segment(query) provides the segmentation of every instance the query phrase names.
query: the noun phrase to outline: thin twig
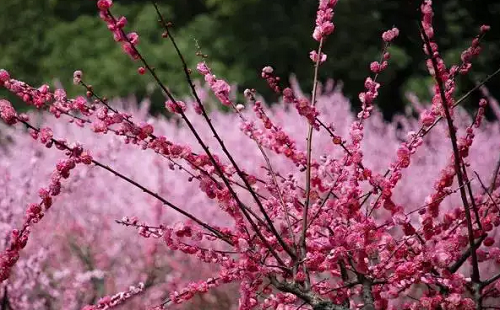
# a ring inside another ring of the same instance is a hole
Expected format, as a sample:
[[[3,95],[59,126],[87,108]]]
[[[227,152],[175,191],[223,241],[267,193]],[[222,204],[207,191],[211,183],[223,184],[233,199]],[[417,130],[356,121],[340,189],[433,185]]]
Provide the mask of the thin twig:
[[[197,218],[193,215],[181,209],[164,198],[126,176],[122,174],[110,167],[92,158],[92,163],[101,168],[111,173],[121,179],[138,188],[149,195],[155,198],[172,209],[197,223],[199,225],[213,233],[219,238],[229,244],[233,245],[232,241],[225,235],[216,229]],[[51,142],[66,150],[73,150],[65,144],[51,137]],[[17,119],[22,123],[28,128],[33,130],[37,132],[41,131],[27,122],[23,120]]]
[[[305,258],[307,253],[306,234],[308,226],[308,214],[310,201],[311,187],[311,173],[312,151],[312,141],[314,128],[313,124],[309,124],[307,139],[307,151],[306,174],[306,186],[305,184],[306,195],[303,212],[301,237],[299,242],[301,251],[301,259]],[[315,64],[312,95],[311,104],[313,107],[316,105],[316,101],[318,78],[319,67],[321,59],[322,50],[323,42],[323,38],[321,38],[318,48],[317,55],[317,59]],[[303,266],[304,272],[306,275],[306,281],[305,283],[306,289],[310,289],[310,282],[309,275],[305,263]]]
[[[460,187],[460,192],[465,211],[467,222],[468,238],[472,253],[472,281],[475,283],[480,283],[480,278],[477,255],[474,245],[474,238],[472,222],[469,205],[465,188],[462,187],[464,183],[464,178],[461,167],[461,159],[458,148],[457,141],[456,132],[450,112],[444,89],[444,83],[441,78],[437,62],[432,49],[430,41],[426,33],[421,28],[420,30],[425,44],[427,48],[434,71],[434,77],[437,83],[448,127],[449,133],[454,155],[455,169]]]
[[[245,208],[244,208],[242,203],[238,196],[230,184],[224,173],[207,146],[189,119],[183,111],[179,108],[179,113],[196,139],[207,155],[233,197],[236,201],[243,214],[263,243],[272,254],[275,259],[281,264],[285,266],[283,261],[266,238],[264,236]],[[153,68],[149,64],[138,50],[135,45],[131,43],[128,37],[121,28],[120,29],[126,41],[131,47],[158,85],[169,99],[177,106],[179,105],[176,100],[160,79]],[[107,13],[114,21],[116,24],[116,19],[108,9]],[[248,188],[251,188],[245,178],[243,179]],[[210,121],[209,123],[210,127],[213,127]],[[239,175],[241,176],[241,171],[239,171]],[[203,113],[206,117],[206,112]]]
[[[239,176],[243,181],[249,190],[253,198],[257,204],[269,227],[268,227],[285,251],[294,259],[296,258],[294,251],[284,242],[265,209],[262,203],[250,184],[247,178],[233,158],[227,149],[223,141],[215,129],[196,91],[194,84],[191,79],[189,70],[186,62],[176,43],[174,38],[170,32],[168,26],[158,8],[157,4],[153,1],[154,6],[162,24],[180,59],[183,65],[183,69],[188,83],[191,89],[192,93],[202,112],[202,115],[206,121],[215,138],[230,161]],[[262,240],[273,254],[277,261],[284,264],[280,257],[279,257],[263,235]],[[227,184],[228,188],[233,196],[237,201],[240,206],[242,204],[233,189]],[[250,222],[257,234],[262,235],[255,225]],[[188,122],[186,115],[181,110],[181,116]],[[207,148],[204,147],[205,151],[211,157]],[[203,141],[199,141],[200,144],[204,145]],[[242,210],[246,215],[246,210]],[[173,98],[169,98],[174,102]],[[215,160],[214,161],[214,165],[216,165]]]

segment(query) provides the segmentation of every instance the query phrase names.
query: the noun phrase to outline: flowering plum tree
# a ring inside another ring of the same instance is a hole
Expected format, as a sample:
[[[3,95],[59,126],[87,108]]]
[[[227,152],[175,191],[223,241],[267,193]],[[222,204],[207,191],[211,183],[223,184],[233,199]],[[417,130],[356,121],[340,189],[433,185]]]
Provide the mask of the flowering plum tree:
[[[195,308],[230,308],[232,285],[238,285],[238,309],[494,309],[500,305],[500,249],[495,238],[500,224],[498,167],[498,123],[481,125],[488,100],[482,98],[472,119],[457,106],[469,97],[455,98],[455,77],[470,72],[472,59],[480,53],[480,41],[490,27],[483,25],[458,64],[447,67],[440,55],[432,23],[432,1],[426,0],[421,4],[420,34],[429,74],[434,78],[432,105],[427,108],[412,99],[418,118],[398,116],[394,124],[385,124],[374,108],[380,86],[377,80],[390,63],[390,46],[400,33],[397,27],[383,32],[381,58],[369,65],[370,74],[359,97],[361,112],[351,117],[348,104],[331,82],[323,86],[316,80],[322,63],[329,59],[322,51],[326,39],[334,30],[333,17],[337,0],[320,0],[313,35],[319,46],[309,54],[314,67],[314,86],[309,96],[302,93],[297,85],[286,86],[270,66],[262,68],[262,77],[281,100],[278,107],[266,108],[254,89],[244,90],[245,104],[237,102],[230,84],[216,76],[204,58],[195,68],[206,82],[207,90],[196,85],[176,43],[171,24],[156,9],[164,37],[177,52],[193,97],[179,100],[159,78],[140,47],[138,33],[126,32],[127,18],[113,15],[111,0],[96,1],[100,16],[125,53],[139,64],[138,75],[149,74],[164,94],[170,120],[148,118],[147,112],[111,102],[85,80],[81,70],[74,73],[73,82],[83,87],[86,95],[69,99],[63,89],[51,90],[47,84],[36,88],[14,78],[9,71],[0,70],[0,85],[18,96],[20,101],[49,113],[43,115],[18,113],[9,101],[0,99],[0,116],[8,126],[26,127],[28,132],[8,128],[2,164],[4,197],[0,198],[4,247],[0,257],[3,309],[20,308],[110,309],[116,307],[163,309],[197,298]],[[209,113],[209,103],[214,100],[232,110],[233,114]],[[229,293],[216,289],[229,284]],[[56,148],[49,155],[43,148]]]

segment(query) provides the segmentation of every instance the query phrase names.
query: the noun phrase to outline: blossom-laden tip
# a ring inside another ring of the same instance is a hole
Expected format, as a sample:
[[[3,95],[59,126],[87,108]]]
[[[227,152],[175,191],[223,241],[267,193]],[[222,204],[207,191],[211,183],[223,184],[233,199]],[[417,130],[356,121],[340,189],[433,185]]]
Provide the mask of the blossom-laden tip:
[[[395,28],[389,29],[391,30],[385,31],[382,35],[382,39],[386,42],[388,43],[392,41],[397,37],[398,37],[399,33],[399,29],[394,27]]]
[[[210,73],[210,69],[208,67],[205,62],[201,62],[197,64],[197,69],[200,74],[205,75],[209,74]]]
[[[0,117],[9,125],[13,125],[18,122],[17,114],[11,103],[9,101],[2,99],[0,99]]]
[[[4,69],[0,69],[0,83],[3,83],[9,80],[10,80],[10,76],[9,72]]]
[[[100,11],[105,11],[109,10],[112,6],[113,5],[113,1],[111,0],[98,0],[97,2],[97,6]]]
[[[275,71],[274,70],[271,66],[267,66],[262,69],[262,74],[271,74]]]
[[[180,114],[186,111],[187,107],[187,105],[182,101],[175,101],[169,100],[165,102],[165,106],[168,111],[172,113],[176,113]]]
[[[480,27],[480,31],[483,33],[484,33],[490,30],[491,27],[488,25],[483,25]]]
[[[74,70],[73,77],[73,84],[76,85],[80,84],[81,82],[82,77],[83,75],[82,71],[78,70],[76,70],[75,72]]]

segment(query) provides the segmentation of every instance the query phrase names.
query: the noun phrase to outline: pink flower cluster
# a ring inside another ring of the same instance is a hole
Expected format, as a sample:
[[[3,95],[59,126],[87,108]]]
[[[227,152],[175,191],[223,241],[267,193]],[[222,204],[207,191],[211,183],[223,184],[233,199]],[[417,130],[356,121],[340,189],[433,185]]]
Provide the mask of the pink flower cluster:
[[[317,130],[319,127],[316,121],[316,117],[320,114],[319,113],[316,108],[310,104],[309,100],[305,98],[296,98],[295,94],[291,88],[285,88],[283,91],[283,99],[285,103],[293,103],[299,114],[303,116],[308,120],[309,124],[313,125]]]
[[[262,69],[261,76],[264,80],[265,79],[268,85],[274,92],[279,94],[281,90],[279,84],[280,78],[274,75],[274,70],[271,66],[267,66]]]
[[[314,50],[310,52],[310,59],[314,62],[312,63],[317,63],[321,64],[325,62],[327,58],[327,55],[321,52],[319,55],[318,52]]]
[[[358,118],[361,120],[369,117],[373,108],[374,101],[378,96],[378,90],[381,84],[377,82],[378,75],[384,71],[388,66],[388,61],[391,55],[388,51],[388,48],[393,40],[399,35],[399,31],[397,28],[393,28],[387,31],[382,34],[382,38],[385,43],[380,61],[375,61],[370,64],[370,71],[376,75],[373,78],[369,77],[365,80],[365,91],[360,93],[358,97],[362,105],[362,111],[358,113]]]
[[[292,160],[295,164],[304,166],[306,163],[306,154],[298,150],[296,146],[296,142],[284,131],[282,127],[275,125],[267,115],[264,109],[261,101],[256,101],[254,93],[248,89],[245,92],[246,97],[252,102],[254,103],[253,110],[258,119],[261,121],[264,128],[260,129],[257,129],[255,123],[244,118],[242,120],[240,127],[241,131],[254,140],[260,145],[264,146],[268,149],[272,150],[278,154],[283,154],[288,158]]]
[[[399,30],[397,28],[393,28],[387,31],[382,34],[382,39],[386,42],[388,43],[394,40],[399,34]]]
[[[125,302],[129,299],[141,293],[144,289],[144,284],[140,283],[137,287],[131,286],[127,291],[118,293],[112,296],[107,296],[103,297],[98,301],[96,305],[89,305],[82,308],[82,310],[105,310],[110,309]]]
[[[206,88],[197,88],[171,33],[166,32],[183,65],[193,97],[177,101],[136,48],[138,34],[122,32],[127,19],[112,17],[112,0],[96,1],[103,19],[127,54],[141,62],[165,94],[165,110],[177,115],[169,121],[147,115],[147,105],[130,107],[108,100],[84,81],[82,71],[75,71],[72,82],[81,86],[87,97],[69,98],[63,89],[51,90],[47,84],[36,88],[15,79],[5,70],[0,70],[0,85],[40,112],[18,115],[9,101],[0,100],[0,116],[7,125],[1,132],[7,137],[0,164],[0,231],[5,245],[0,255],[1,299],[19,309],[108,309],[124,305],[130,308],[165,309],[172,304],[183,304],[187,307],[248,310],[257,309],[443,309],[452,310],[496,307],[500,294],[500,248],[498,243],[500,188],[497,153],[500,147],[499,124],[482,121],[487,100],[482,99],[473,119],[456,105],[465,99],[456,97],[454,76],[470,69],[470,59],[480,52],[478,40],[449,71],[439,54],[432,23],[432,2],[427,0],[421,5],[424,49],[430,74],[435,80],[430,111],[410,95],[410,100],[423,125],[411,115],[398,116],[388,125],[372,105],[379,92],[378,76],[388,65],[387,46],[399,35],[396,27],[381,35],[385,43],[380,60],[370,65],[371,74],[360,97],[363,111],[352,116],[349,103],[331,81],[323,85],[317,81],[323,39],[333,31],[333,9],[338,1],[320,1],[314,37],[320,43],[315,57],[314,90],[305,96],[295,81],[283,89],[271,66],[262,69],[262,77],[280,97],[279,103],[267,109],[255,90],[244,91],[252,110],[237,102],[229,82],[215,76],[205,61],[196,66],[206,83]],[[233,114],[210,112],[209,105],[222,105],[232,108]],[[120,293],[114,293],[134,283],[145,283]],[[495,100],[488,100],[494,111],[500,110]],[[294,103],[295,110],[282,103]],[[218,101],[210,101],[210,91]],[[241,132],[233,130],[239,122]],[[313,129],[317,131],[313,144]]]
[[[137,209],[124,208],[121,214],[142,214],[145,205],[149,205],[146,199],[127,190],[127,186],[117,183],[111,190],[108,185],[115,184],[113,178],[103,174],[97,174],[87,181],[89,185],[78,185],[65,195],[65,200],[87,200],[83,206],[92,213],[85,215],[86,237],[93,246],[103,245],[102,253],[106,253],[106,242],[113,242],[114,238],[122,238],[129,233],[112,227],[95,226],[100,222],[95,222],[92,218],[109,218],[108,211],[116,210],[114,219],[120,218],[120,210],[128,199]],[[407,177],[402,179],[392,198],[401,205],[416,206],[424,205],[427,191],[414,188],[424,188],[435,179],[439,177],[439,165],[445,165],[448,159],[449,149],[441,142],[446,136],[444,127],[438,125],[432,133],[427,137],[422,149],[415,153],[412,165],[407,170]],[[136,175],[144,175],[139,179],[147,183],[155,184],[155,174],[145,171],[159,171],[152,156],[145,157],[143,151],[131,149],[125,145],[117,148],[120,144],[112,143],[116,138],[110,137],[104,140],[94,140],[91,133],[69,124],[52,121],[56,126],[50,126],[58,132],[63,132],[89,143],[94,141],[93,148],[106,158],[124,152],[128,153],[127,160],[121,160],[121,171],[137,171]],[[375,148],[380,152],[366,152],[365,163],[376,171],[382,171],[388,165],[393,153],[399,146],[396,124],[385,124],[380,114],[376,112],[365,124],[367,132],[372,133],[366,136],[364,147],[365,151]],[[318,96],[318,108],[325,119],[336,124],[340,135],[347,134],[345,126],[354,120],[348,101],[337,92],[330,93],[327,88],[326,93]],[[238,160],[248,162],[248,167],[254,167],[256,173],[261,163],[255,162],[256,156],[247,151],[253,147],[243,136],[237,135],[230,129],[237,120],[234,116],[215,113],[212,116],[219,130],[224,133],[224,139],[232,149],[235,149]],[[497,160],[488,155],[491,151],[489,147],[492,138],[499,129],[497,124],[487,124],[475,134],[475,139],[478,144],[471,154],[470,161],[481,175],[488,175],[489,168]],[[282,107],[276,107],[266,116],[283,124],[283,130],[299,141],[306,127],[300,116],[293,110],[287,110]],[[166,179],[169,183],[168,187],[176,188],[175,195],[179,197],[179,202],[186,201],[184,197],[192,197],[193,202],[204,198],[197,193],[196,187],[180,187],[176,184],[185,172],[178,170],[175,176]],[[157,131],[172,132],[179,139],[185,141],[192,140],[187,128],[176,129],[175,125],[157,119],[155,127]],[[200,265],[194,262],[186,266],[174,264],[176,260],[186,260],[179,256],[173,256],[170,262],[179,269],[174,273],[196,275],[192,272],[196,266],[197,274],[209,273],[210,265]],[[331,154],[332,159],[342,153],[330,141],[327,136],[319,135],[315,152]],[[127,244],[118,252],[109,252],[110,258],[117,254],[121,257],[134,257],[134,249],[141,248],[141,239],[135,240],[133,236],[129,236]],[[405,126],[401,131],[413,130],[418,127],[418,121],[406,118],[394,120]],[[109,190],[120,194],[122,201],[107,200],[106,209],[101,207],[103,203],[102,196]],[[128,278],[136,274],[128,270],[128,276],[122,279],[116,278],[119,288],[141,280],[141,278]],[[443,208],[449,208],[459,202],[455,197],[449,194],[443,202]],[[291,168],[287,161],[274,161],[276,170],[284,172]],[[462,112],[457,111],[458,125],[470,123],[470,118]],[[16,144],[13,148],[19,148],[25,139],[29,143],[29,137],[24,137],[20,131],[16,136]],[[108,270],[116,276],[122,274],[116,266]],[[385,141],[386,148],[382,149],[377,148],[380,139]],[[270,304],[280,305],[279,299],[271,299]],[[82,194],[82,188],[96,188]],[[198,212],[211,209],[206,207],[192,211]],[[157,284],[151,293],[162,288]],[[65,212],[59,216],[73,218]],[[175,285],[180,285],[185,282],[178,279]],[[147,293],[144,300],[153,300]],[[133,163],[138,161],[142,162],[141,167]],[[146,214],[140,217],[146,219],[151,216]],[[99,231],[99,234],[90,234],[90,231]],[[26,145],[25,149],[30,150],[33,146]],[[42,161],[51,161],[49,156]],[[120,267],[126,270],[128,266],[124,265]],[[66,288],[67,293],[74,289]],[[297,87],[294,92],[301,93]],[[202,205],[208,206],[209,200]],[[162,255],[160,250],[155,256]],[[208,132],[204,138],[210,138]],[[146,162],[149,168],[143,168]],[[496,148],[500,143],[494,142]],[[221,217],[212,211],[214,216]],[[136,261],[145,260],[139,257]],[[420,109],[417,102],[415,108]],[[129,111],[137,116],[137,112]],[[149,209],[153,215],[154,209]],[[247,243],[243,240],[240,244]],[[203,126],[200,122],[197,126]],[[80,217],[86,213],[80,213]]]
[[[446,101],[446,104],[452,109],[455,102],[453,98],[453,94],[455,90],[455,76],[459,73],[463,75],[467,74],[470,70],[472,66],[471,62],[473,58],[478,56],[481,50],[480,41],[483,35],[489,30],[489,26],[481,26],[479,35],[472,40],[471,46],[461,53],[461,59],[462,63],[459,65],[454,65],[448,70],[445,65],[443,60],[439,54],[438,47],[434,40],[434,29],[432,25],[432,19],[434,14],[431,0],[425,0],[421,6],[421,10],[423,15],[422,24],[424,33],[428,42],[424,42],[424,50],[426,54],[434,58],[437,63],[437,72],[433,67],[431,58],[427,60],[427,66],[431,75],[435,76],[443,82]],[[432,108],[428,111],[422,112],[421,121],[426,126],[431,126],[438,116],[444,116],[442,101],[440,94],[440,90],[436,83],[435,88]],[[430,51],[428,47],[430,45]]]
[[[136,47],[139,42],[139,35],[135,32],[131,32],[127,34],[123,29],[127,25],[127,21],[126,17],[122,16],[117,19],[109,11],[113,4],[113,0],[98,0],[97,5],[100,11],[100,18],[107,23],[108,28],[113,34],[115,42],[120,42],[122,47],[123,52],[131,57],[132,59],[137,60],[139,59],[139,55],[137,51]]]
[[[230,98],[230,92],[231,88],[227,82],[221,79],[217,79],[215,75],[211,74],[210,70],[204,61],[200,63],[198,63],[197,68],[198,72],[204,76],[205,82],[209,85],[212,90],[214,94],[223,105],[230,106],[234,106]]]
[[[13,125],[17,123],[17,119],[18,117],[16,112],[9,101],[2,99],[0,99],[0,117],[9,125]]]
[[[339,0],[320,0],[320,1],[317,13],[316,22],[316,26],[313,32],[313,38],[318,42],[330,35],[335,29],[334,25],[332,21],[334,15],[333,11],[338,1]]]
[[[92,164],[92,157],[79,145],[67,146],[64,141],[57,141],[52,138],[52,132],[49,127],[39,130],[35,128],[29,128],[32,132],[31,136],[36,140],[40,136],[40,142],[49,148],[55,143],[57,148],[65,151],[65,154],[68,158],[58,162],[51,176],[48,188],[43,187],[39,189],[38,194],[41,200],[41,203],[30,203],[27,208],[21,229],[14,229],[11,231],[9,243],[7,247],[0,255],[0,281],[4,281],[10,277],[12,267],[18,261],[20,253],[26,246],[33,225],[39,222],[52,205],[52,197],[57,196],[61,193],[61,179],[67,179],[70,175],[70,171],[76,167],[76,165],[82,163],[88,165]],[[6,106],[10,106],[11,113],[4,113],[0,115],[8,125],[14,125],[17,121],[26,122],[27,118],[18,119],[14,110],[8,101],[4,100]]]

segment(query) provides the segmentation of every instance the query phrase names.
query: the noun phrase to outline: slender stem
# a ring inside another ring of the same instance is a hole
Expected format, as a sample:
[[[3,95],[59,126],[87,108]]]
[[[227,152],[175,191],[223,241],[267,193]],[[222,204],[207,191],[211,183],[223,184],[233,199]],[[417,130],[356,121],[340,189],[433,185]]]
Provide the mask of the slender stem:
[[[321,128],[322,126],[333,139],[335,135],[329,127],[323,122],[317,117],[316,116],[316,120],[319,124]],[[350,150],[346,147],[344,141],[341,140],[339,144],[346,153],[350,156],[352,156],[352,154]],[[361,205],[363,205],[371,195],[372,191],[369,191],[369,193],[362,202]],[[360,162],[359,161],[358,166],[358,167],[364,170],[365,169],[364,165]],[[376,186],[379,191],[382,191],[382,188],[378,185]],[[390,172],[388,171],[384,174],[384,178]]]
[[[201,226],[210,231],[229,244],[232,245],[232,242],[225,236],[220,232],[207,224],[198,219],[191,214],[179,208],[155,193],[133,180],[118,172],[110,167],[95,160],[91,160],[95,165],[111,173],[127,182],[140,189],[144,192],[155,198],[179,213],[185,216],[194,221]]]
[[[269,158],[266,153],[262,145],[252,133],[250,137],[256,144],[264,159],[266,163],[266,167],[268,171],[271,176],[273,183],[276,188],[277,193],[285,215],[285,219],[287,223],[289,234],[294,246],[296,245],[295,235],[294,235],[287,206],[284,200],[284,198],[278,182],[276,174],[273,168]],[[233,105],[233,108],[241,119],[242,121],[246,121],[246,119],[242,113]],[[255,104],[255,99],[252,94],[251,99]],[[295,257],[296,255],[294,251]]]
[[[491,201],[498,211],[500,212],[500,208],[497,204],[493,197],[492,197],[490,192],[486,186],[484,184],[481,179],[479,175],[476,171],[474,171],[483,189],[488,196]],[[490,208],[487,208],[485,216],[488,213]]]
[[[335,186],[336,188],[337,183],[341,176],[341,173],[339,173],[339,175],[332,186],[331,187],[325,198],[323,199],[321,204],[318,209],[316,213],[312,216],[310,221],[308,225],[308,228],[312,225],[315,220],[316,219],[317,219],[326,203],[331,195],[333,195],[336,199],[340,199],[339,198],[334,192]],[[350,158],[347,155],[345,162]]]
[[[500,273],[499,273],[495,275],[481,283],[482,287],[484,287],[491,284],[496,281],[500,279]]]
[[[307,152],[306,175],[305,195],[306,195],[303,212],[302,223],[302,229],[300,242],[301,256],[302,259],[306,257],[307,249],[306,233],[308,226],[308,214],[310,201],[311,183],[311,173],[312,151],[312,141],[313,133],[314,129],[313,124],[309,124],[307,139]],[[314,72],[313,86],[311,104],[314,107],[316,104],[316,99],[318,80],[318,75],[323,43],[323,38],[321,38],[318,49]],[[306,267],[304,263],[304,271],[307,277],[306,284],[306,288],[310,288],[310,282],[308,272]]]
[[[482,230],[482,225],[479,213],[472,190],[471,186],[471,182],[469,182],[467,172],[465,165],[462,160],[462,165],[464,179],[465,183],[464,184],[466,185],[471,202],[473,211],[475,215],[476,221],[477,224],[479,229]]]
[[[184,112],[180,109],[180,114],[183,119],[194,136],[207,155],[233,197],[234,198],[243,214],[263,243],[268,249],[276,260],[285,267],[285,264],[268,241],[264,236],[257,225],[252,219],[247,211],[243,206],[243,204],[229,182],[224,173],[207,146],[201,138],[199,134],[190,121]],[[170,100],[177,105],[178,105],[176,100],[159,78],[155,71],[149,64],[137,49],[134,44],[132,44],[126,34],[121,30],[125,38],[148,71],[152,76],[158,85]],[[244,176],[242,177],[243,173],[239,170],[235,164],[234,165],[238,173],[254,197],[260,202],[250,185]],[[201,106],[205,118],[208,119],[205,109]],[[112,19],[116,21],[116,20],[109,10],[107,12]],[[214,131],[213,126],[210,121],[209,124],[210,128]],[[218,141],[221,142],[220,136],[215,135]],[[221,145],[226,154],[225,146],[222,144]],[[280,240],[279,234],[276,233],[278,240]],[[198,96],[195,97],[199,100]]]
[[[110,167],[92,158],[92,163],[101,168],[111,173],[121,179],[138,188],[149,195],[155,198],[172,209],[197,223],[199,225],[213,233],[219,238],[229,244],[233,245],[232,241],[225,235],[216,229],[209,225],[205,223],[193,215],[181,209],[156,193],[147,188],[126,176],[122,174]],[[55,144],[63,148],[63,149],[71,151],[72,149],[65,144],[51,137],[51,141]],[[38,132],[41,131],[27,122],[23,120],[17,119],[22,123],[28,128]]]
[[[500,168],[500,156],[497,162],[495,169],[493,174],[491,183],[489,189],[490,190],[487,190],[488,193],[492,193],[495,188],[495,184],[496,185],[499,172]]]
[[[110,105],[109,105],[105,99],[101,97],[95,92],[91,86],[80,80],[80,84],[85,87],[86,90],[102,104],[115,113],[121,113]],[[187,162],[198,170],[209,178],[220,187],[220,183],[209,173],[195,163],[186,158],[184,158]],[[175,161],[163,154],[159,154],[175,165],[186,172],[193,177],[196,178],[196,176],[181,165],[175,162]],[[242,204],[241,207],[244,208],[264,226],[266,226],[263,220],[258,217],[253,210]],[[246,190],[248,190],[248,188],[235,181],[228,179],[229,183],[233,184]],[[131,125],[135,127],[138,126],[128,117],[123,118]],[[151,133],[148,135],[151,140],[156,140],[158,137]],[[250,236],[250,235],[246,228],[245,228],[247,235]],[[259,197],[266,199],[266,198],[259,194]],[[192,153],[193,156],[198,154]]]
[[[450,112],[444,89],[444,83],[441,78],[436,58],[432,51],[433,51],[427,34],[421,29],[421,33],[428,51],[429,55],[434,71],[434,75],[439,91],[448,127],[448,129],[452,146],[454,155],[454,160],[455,170],[460,187],[460,192],[465,211],[465,215],[467,220],[467,226],[469,243],[471,248],[472,256],[472,281],[475,283],[480,283],[480,278],[477,254],[474,245],[474,236],[470,208],[468,201],[466,192],[464,186],[464,179],[461,167],[461,159],[458,148],[457,141],[456,132]]]
[[[170,32],[169,28],[158,8],[157,4],[153,1],[154,6],[161,23],[167,33],[168,37],[172,43],[182,64],[186,79],[191,89],[192,93],[202,112],[202,115],[206,121],[210,128],[210,129],[224,152],[236,170],[237,173],[243,181],[257,204],[267,223],[269,228],[285,251],[295,260],[296,256],[294,252],[282,238],[280,234],[275,227],[272,220],[271,220],[258,196],[251,186],[246,177],[246,176],[239,167],[226,147],[213,125],[198,95],[193,82],[191,78],[189,68],[188,70],[187,64],[182,54],[179,49],[173,36]]]
[[[90,85],[87,85],[83,80],[79,82],[86,90],[90,92],[92,96],[96,98],[99,102],[105,106],[113,112],[119,114],[124,114],[112,106],[103,98],[98,95],[93,89]],[[219,184],[219,182],[209,173],[195,163],[184,158],[188,163],[215,182],[215,183]],[[176,166],[185,171],[194,178],[196,178],[196,176],[180,164],[163,154],[159,154]],[[229,182],[245,190],[250,191],[245,186],[236,181],[229,179]],[[131,125],[135,127],[137,126],[128,116],[123,119]],[[148,134],[151,140],[156,140],[158,137],[152,133]],[[267,199],[267,198],[257,193],[261,199]],[[76,117],[68,113],[67,114],[68,116],[76,118]],[[190,154],[197,156],[196,152]],[[130,138],[134,138],[136,137],[130,136],[126,136]],[[89,123],[92,122],[89,120],[85,120]],[[116,133],[118,131],[110,130]],[[250,209],[247,207],[248,210],[252,210]]]
[[[454,108],[463,102],[475,91],[487,83],[487,82],[500,73],[500,66],[497,70],[490,74],[484,79],[474,87],[456,101],[453,105]],[[433,124],[426,128],[422,125],[415,136],[415,137],[410,143],[410,145],[414,143],[417,138],[422,138],[426,136],[444,117],[440,116],[436,118]],[[366,202],[369,197],[373,194],[373,190],[369,190],[366,199],[363,201],[362,206]],[[384,174],[384,178],[390,173],[391,169],[387,169]],[[500,158],[498,162],[497,168],[500,169]],[[496,177],[498,173],[498,169],[494,179],[496,182]],[[381,193],[377,199],[377,201],[381,197]]]

